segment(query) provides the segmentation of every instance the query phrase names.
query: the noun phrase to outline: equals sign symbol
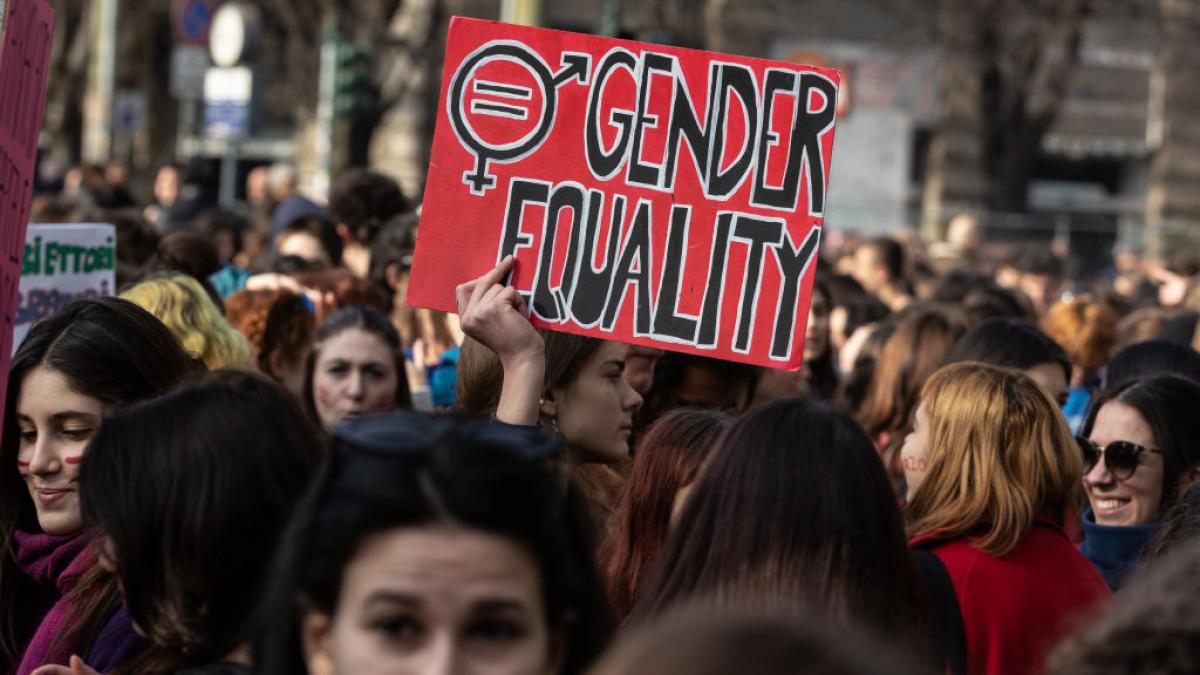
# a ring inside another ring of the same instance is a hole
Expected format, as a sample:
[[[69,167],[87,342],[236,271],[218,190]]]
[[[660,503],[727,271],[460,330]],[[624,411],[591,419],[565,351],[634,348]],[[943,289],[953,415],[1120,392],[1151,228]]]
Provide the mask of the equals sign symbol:
[[[475,80],[472,88],[475,93],[481,95],[489,95],[506,99],[520,101],[531,101],[533,92],[531,88],[483,80]],[[529,113],[527,107],[499,102],[475,99],[471,105],[471,113],[521,120],[527,119]]]

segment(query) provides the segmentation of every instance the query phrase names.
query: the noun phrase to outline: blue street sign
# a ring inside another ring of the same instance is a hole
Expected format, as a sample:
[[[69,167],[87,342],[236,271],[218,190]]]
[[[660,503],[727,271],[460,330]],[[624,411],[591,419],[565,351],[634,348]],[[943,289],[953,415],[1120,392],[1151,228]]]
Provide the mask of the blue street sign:
[[[248,134],[250,126],[250,107],[248,103],[227,101],[210,101],[205,104],[204,127],[205,135],[212,138],[244,137]]]

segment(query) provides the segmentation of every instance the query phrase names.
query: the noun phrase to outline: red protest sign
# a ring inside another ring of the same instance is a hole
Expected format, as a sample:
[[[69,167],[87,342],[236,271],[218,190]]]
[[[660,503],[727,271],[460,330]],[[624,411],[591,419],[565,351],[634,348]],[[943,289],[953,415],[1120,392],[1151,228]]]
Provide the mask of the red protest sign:
[[[7,0],[3,25],[3,40],[0,50],[0,313],[3,323],[0,327],[0,370],[6,378],[13,350],[13,332],[25,238],[36,167],[38,139],[42,126],[48,70],[54,27],[54,11],[46,0]],[[0,388],[0,410],[3,410],[5,391]]]
[[[510,253],[518,259],[510,282],[529,299],[534,323],[540,327],[776,367],[799,369],[830,165],[839,75],[833,70],[455,17],[450,26],[438,118],[408,296],[409,304],[454,312],[454,286],[481,275]]]

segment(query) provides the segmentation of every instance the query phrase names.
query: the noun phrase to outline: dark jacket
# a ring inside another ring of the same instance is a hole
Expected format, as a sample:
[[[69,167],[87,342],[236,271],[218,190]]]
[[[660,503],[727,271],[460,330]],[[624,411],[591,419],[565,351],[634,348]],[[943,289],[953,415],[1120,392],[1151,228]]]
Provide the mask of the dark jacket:
[[[1113,591],[1121,588],[1128,574],[1140,563],[1143,553],[1157,532],[1159,524],[1155,523],[1141,525],[1119,526],[1107,526],[1096,523],[1091,509],[1084,513],[1083,521],[1084,539],[1078,549],[1097,569]]]

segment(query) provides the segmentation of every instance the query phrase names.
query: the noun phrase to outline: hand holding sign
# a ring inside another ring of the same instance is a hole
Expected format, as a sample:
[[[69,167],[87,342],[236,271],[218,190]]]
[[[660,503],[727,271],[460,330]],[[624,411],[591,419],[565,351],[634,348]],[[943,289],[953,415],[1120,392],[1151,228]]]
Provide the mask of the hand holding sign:
[[[515,265],[515,258],[510,255],[482,277],[459,285],[456,290],[457,306],[464,332],[489,348],[498,355],[502,363],[513,363],[543,358],[544,348],[543,341],[528,319],[528,309],[523,299],[515,289],[500,283]]]
[[[502,422],[521,425],[535,425],[539,419],[539,405],[545,370],[544,341],[528,319],[528,309],[523,299],[514,288],[500,284],[515,267],[515,258],[508,256],[489,272],[456,288],[456,301],[463,329],[466,334],[490,349],[498,356],[504,370],[503,385],[495,417]]]

